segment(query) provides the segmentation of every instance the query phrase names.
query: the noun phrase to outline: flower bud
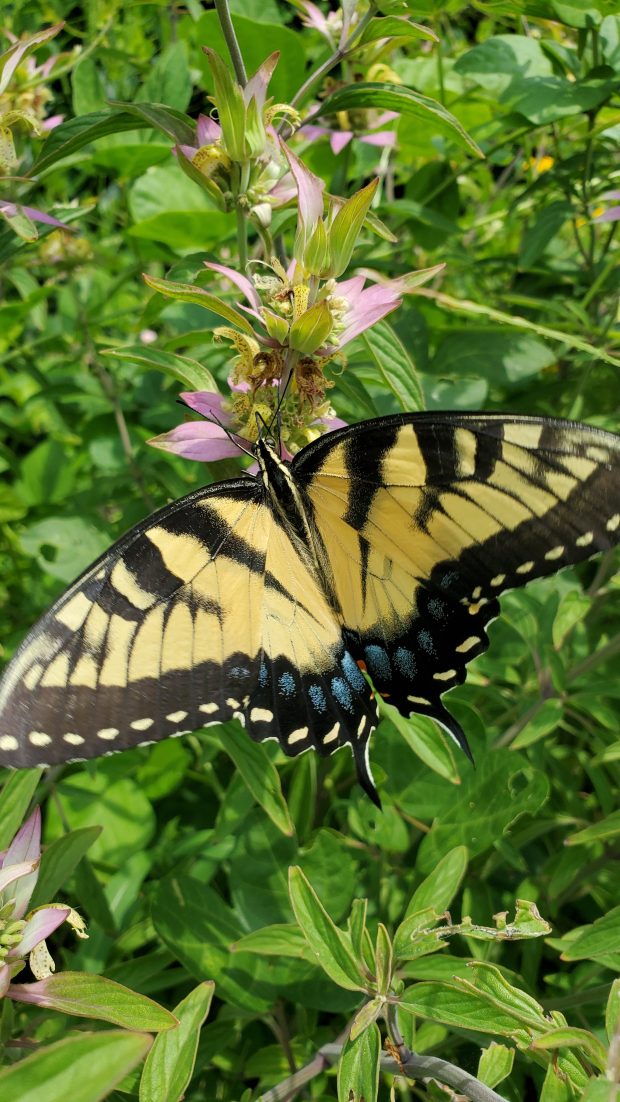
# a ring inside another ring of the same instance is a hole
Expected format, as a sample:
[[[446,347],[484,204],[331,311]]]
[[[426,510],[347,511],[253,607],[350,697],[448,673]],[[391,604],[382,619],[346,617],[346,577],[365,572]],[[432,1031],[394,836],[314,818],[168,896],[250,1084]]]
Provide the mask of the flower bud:
[[[289,334],[289,348],[307,355],[314,353],[325,341],[332,331],[333,325],[330,309],[324,301],[316,304],[308,309],[292,324]]]

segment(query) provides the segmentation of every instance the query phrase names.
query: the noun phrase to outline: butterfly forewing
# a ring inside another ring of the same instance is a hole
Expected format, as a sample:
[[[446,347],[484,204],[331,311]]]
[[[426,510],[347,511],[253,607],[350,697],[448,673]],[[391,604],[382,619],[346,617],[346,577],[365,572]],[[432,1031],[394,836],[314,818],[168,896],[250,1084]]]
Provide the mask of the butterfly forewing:
[[[344,429],[309,446],[293,465],[313,504],[315,519],[334,570],[335,583],[352,649],[365,664],[377,689],[404,713],[419,712],[435,716],[463,746],[465,737],[441,704],[440,695],[464,680],[466,663],[489,646],[485,626],[499,613],[498,594],[585,558],[617,542],[620,528],[620,440],[611,434],[570,423],[474,414],[432,414],[387,418]]]

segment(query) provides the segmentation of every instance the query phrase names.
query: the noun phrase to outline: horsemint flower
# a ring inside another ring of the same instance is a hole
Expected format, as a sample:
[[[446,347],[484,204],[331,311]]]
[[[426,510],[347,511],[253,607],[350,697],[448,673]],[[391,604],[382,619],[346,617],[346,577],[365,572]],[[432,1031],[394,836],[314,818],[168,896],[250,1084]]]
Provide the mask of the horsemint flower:
[[[28,913],[28,906],[37,882],[41,851],[40,846],[41,824],[40,812],[38,807],[20,829],[6,851],[0,855],[0,997],[12,997],[11,980],[28,964],[36,980],[44,980],[54,972],[54,963],[47,949],[45,939],[66,920],[80,937],[86,937],[82,920],[71,908],[57,904],[51,904],[35,908]]]
[[[326,217],[322,182],[282,143],[298,193],[298,222],[291,263],[286,267],[277,259],[250,262],[248,275],[217,263],[206,262],[206,267],[231,281],[247,300],[235,306],[196,286],[145,276],[147,285],[173,298],[199,303],[224,318],[228,324],[214,329],[214,339],[231,341],[236,354],[231,377],[232,393],[228,400],[210,392],[182,396],[189,406],[211,419],[211,423],[189,423],[154,439],[155,446],[196,458],[219,458],[234,454],[240,441],[255,441],[261,423],[270,424],[278,407],[283,448],[293,453],[334,424],[334,415],[325,394],[333,384],[325,375],[326,364],[340,355],[347,344],[400,305],[403,296],[441,270],[442,265],[369,286],[362,274],[338,282],[348,266],[359,234],[368,216],[377,181],[372,182],[347,200],[330,198]],[[226,430],[238,440],[227,439]]]
[[[238,205],[245,209],[262,225],[268,225],[274,200],[270,193],[282,174],[282,159],[272,125],[275,117],[285,117],[294,128],[301,120],[295,109],[286,104],[275,104],[267,98],[268,85],[279,58],[279,52],[272,53],[261,65],[244,87],[235,82],[225,63],[214,50],[203,46],[214,81],[213,103],[218,115],[218,121],[201,114],[197,122],[195,145],[181,144],[175,148],[181,168],[207,190],[220,209],[227,211]]]

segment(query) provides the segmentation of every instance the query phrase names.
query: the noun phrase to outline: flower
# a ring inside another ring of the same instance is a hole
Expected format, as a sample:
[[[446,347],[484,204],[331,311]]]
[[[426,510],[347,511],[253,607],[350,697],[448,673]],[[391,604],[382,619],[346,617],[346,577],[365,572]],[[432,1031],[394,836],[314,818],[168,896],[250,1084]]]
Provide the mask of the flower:
[[[214,95],[212,99],[218,114],[218,121],[201,114],[197,120],[195,144],[179,144],[174,150],[184,171],[203,186],[222,210],[227,211],[237,204],[249,211],[262,227],[269,224],[272,206],[287,200],[270,194],[282,174],[281,157],[272,124],[277,115],[286,116],[294,129],[301,119],[295,109],[286,104],[274,104],[267,100],[268,85],[279,58],[279,52],[272,53],[260,66],[244,87],[235,82],[225,63],[214,50],[204,47],[214,82]]]
[[[215,420],[189,421],[149,441],[151,445],[186,458],[208,462],[239,455],[239,450],[250,450],[258,437],[260,423],[272,423],[279,401],[279,388],[273,384],[261,388],[259,401],[253,401],[247,386],[232,384],[232,397],[228,400],[216,392],[182,392],[180,397],[190,409]],[[313,420],[306,424],[298,418],[295,424],[294,406],[285,401],[280,406],[281,432],[280,454],[283,459],[290,460],[295,452],[325,431],[342,426],[347,423],[336,417],[327,402],[322,410],[315,410]],[[253,463],[250,472],[257,468]]]
[[[28,964],[36,979],[44,979],[54,971],[54,964],[44,940],[65,921],[69,921],[80,937],[85,935],[81,919],[71,908],[55,904],[38,907],[28,913],[28,906],[37,882],[41,851],[40,846],[41,824],[40,812],[37,808],[20,829],[6,851],[0,855],[0,996],[11,996],[11,979]]]
[[[396,134],[394,130],[388,129],[383,129],[386,123],[399,117],[398,113],[389,111],[378,114],[365,111],[367,118],[363,120],[363,125],[361,129],[357,129],[346,112],[344,121],[352,127],[346,128],[334,129],[327,127],[310,124],[300,127],[300,136],[305,137],[313,141],[325,136],[329,136],[332,152],[337,155],[354,139],[366,144],[384,148],[393,146],[396,142]]]
[[[38,240],[38,232],[34,223],[38,222],[67,230],[71,229],[66,224],[50,215],[37,209],[0,199],[0,214],[15,233],[24,240],[33,241]]]

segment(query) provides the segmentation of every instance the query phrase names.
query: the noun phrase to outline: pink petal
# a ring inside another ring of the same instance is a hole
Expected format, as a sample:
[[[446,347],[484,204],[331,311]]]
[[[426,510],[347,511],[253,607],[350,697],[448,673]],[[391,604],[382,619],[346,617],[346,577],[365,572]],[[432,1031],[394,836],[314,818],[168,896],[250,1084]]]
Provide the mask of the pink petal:
[[[367,144],[380,147],[386,147],[394,145],[396,141],[396,135],[394,131],[380,131],[380,132],[369,134],[362,136],[360,140]]]
[[[330,145],[332,150],[335,155],[339,154],[351,141],[354,135],[352,131],[346,131],[340,130],[338,131],[333,131],[330,140]]]
[[[33,221],[47,224],[55,226],[59,228],[70,229],[67,225],[61,221],[37,209],[0,200],[0,211],[10,218],[21,212],[22,212]]]
[[[246,107],[249,103],[253,97],[260,112],[262,112],[265,102],[268,85],[272,75],[280,56],[279,51],[275,51],[262,63],[254,75],[247,83],[243,91],[243,96]]]
[[[213,262],[204,262],[206,267],[223,275],[239,288],[253,307],[258,310],[262,304],[252,282],[244,275],[229,267]]]
[[[220,125],[209,116],[200,114],[198,119],[196,131],[198,144],[199,147],[213,143],[221,138],[222,131]]]
[[[327,426],[330,431],[334,431],[336,429],[344,427],[349,423],[337,417],[324,417],[319,420]]]
[[[239,441],[240,446],[245,443],[241,437],[235,436],[232,441],[218,425],[204,421],[183,423],[172,430],[148,441],[151,445],[186,458],[206,462],[239,455],[239,446],[233,441]]]
[[[190,146],[186,144],[180,144],[172,148],[172,152],[176,157],[180,151],[188,161],[192,161],[193,157],[198,151],[198,146]]]
[[[284,142],[280,139],[281,147],[287,159],[297,187],[299,214],[301,221],[307,232],[311,232],[317,222],[323,215],[323,196],[324,182],[308,169]]]
[[[3,902],[8,898],[14,898],[16,893],[13,891],[9,892],[5,891],[14,883],[23,877],[29,877],[35,869],[37,865],[37,861],[28,861],[22,863],[6,866],[0,871],[0,893],[6,893]]]
[[[282,206],[296,198],[297,192],[294,182],[290,173],[287,173],[282,179],[275,184],[268,194],[267,198],[277,206]]]
[[[302,20],[306,25],[315,27],[320,33],[329,35],[329,26],[325,17],[318,7],[309,0],[300,0],[300,4],[303,8],[305,12],[305,18],[302,16]]]
[[[365,289],[359,297],[356,308],[347,314],[345,328],[339,337],[338,347],[341,348],[400,305],[403,299],[390,288],[378,285]]]
[[[302,124],[298,132],[304,137],[312,141],[316,140],[324,136],[330,135],[333,132],[327,127],[318,126],[311,124],[310,125]]]
[[[25,925],[20,943],[9,952],[9,956],[25,956],[37,945],[44,940],[62,924],[70,913],[70,908],[57,908],[45,907],[36,911]]]
[[[230,420],[230,415],[227,410],[223,408],[224,396],[214,392],[200,391],[202,392],[181,392],[180,397],[188,407],[208,418],[216,418],[221,422],[227,424]]]
[[[599,223],[603,223],[614,222],[620,220],[620,206],[616,206],[610,208],[602,214],[593,218],[592,222]]]
[[[16,834],[7,851],[4,861],[4,868],[23,862],[38,862],[40,857],[41,819],[40,809],[37,807]],[[22,918],[26,911],[38,877],[38,867],[29,875],[20,877],[14,892],[15,906],[12,917],[16,919]]]
[[[350,310],[354,309],[364,286],[365,278],[363,275],[356,275],[344,281],[336,283],[336,296],[346,299]]]
[[[55,115],[49,117],[42,122],[41,126],[44,131],[49,131],[53,129],[59,125],[64,121],[65,115]]]
[[[0,964],[0,1000],[4,997],[8,991],[11,978],[11,970],[8,965],[4,964]]]
[[[609,199],[620,199],[620,190],[613,190],[603,194],[600,198]]]
[[[375,123],[375,127],[381,127],[386,123],[394,120],[400,117],[399,112],[389,111],[385,111],[377,118]]]

